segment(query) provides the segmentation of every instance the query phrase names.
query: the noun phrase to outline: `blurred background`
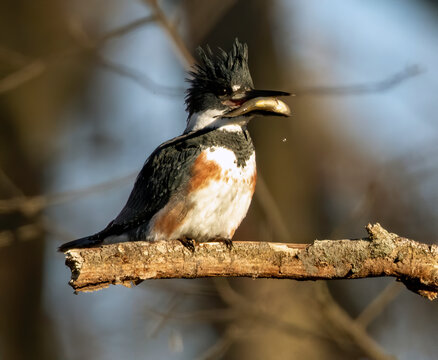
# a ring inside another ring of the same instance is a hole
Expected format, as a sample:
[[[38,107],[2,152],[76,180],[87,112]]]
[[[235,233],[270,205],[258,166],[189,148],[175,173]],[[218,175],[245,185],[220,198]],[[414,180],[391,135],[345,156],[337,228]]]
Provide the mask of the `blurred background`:
[[[426,243],[436,243],[438,231],[438,125],[437,114],[438,65],[438,4],[428,0],[306,0],[246,1],[240,0],[130,1],[105,0],[45,1],[1,0],[0,11],[0,359],[392,359],[437,359],[438,305],[404,289],[392,279],[319,282],[238,279],[147,281],[132,289],[116,286],[91,294],[74,295],[68,284],[70,273],[56,247],[63,242],[93,233],[106,225],[124,205],[136,175],[146,158],[162,142],[181,133],[185,126],[184,94],[186,71],[199,44],[229,49],[235,37],[249,44],[251,74],[257,87],[294,92],[288,100],[294,115],[290,118],[254,119],[249,126],[257,151],[260,178],[251,209],[234,239],[309,243],[314,239],[356,238],[365,236],[364,225],[378,221],[388,230]]]

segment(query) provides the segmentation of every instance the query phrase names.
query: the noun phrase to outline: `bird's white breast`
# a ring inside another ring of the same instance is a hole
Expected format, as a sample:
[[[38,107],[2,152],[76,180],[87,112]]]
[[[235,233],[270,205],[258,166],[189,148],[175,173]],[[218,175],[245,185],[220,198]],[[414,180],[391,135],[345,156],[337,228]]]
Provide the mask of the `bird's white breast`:
[[[256,175],[255,153],[253,153],[243,166],[237,166],[237,160],[233,151],[223,147],[212,147],[203,151],[199,157],[203,157],[203,168],[211,168],[211,176],[205,179],[202,183],[198,181],[196,186],[192,187],[187,191],[185,199],[169,205],[155,215],[151,221],[149,238],[153,240],[162,239],[179,239],[185,237],[200,241],[204,241],[215,238],[224,238],[231,239],[247,212],[255,189]],[[172,210],[179,222],[170,234],[165,234],[157,224]],[[199,174],[193,173],[193,177],[199,177]]]

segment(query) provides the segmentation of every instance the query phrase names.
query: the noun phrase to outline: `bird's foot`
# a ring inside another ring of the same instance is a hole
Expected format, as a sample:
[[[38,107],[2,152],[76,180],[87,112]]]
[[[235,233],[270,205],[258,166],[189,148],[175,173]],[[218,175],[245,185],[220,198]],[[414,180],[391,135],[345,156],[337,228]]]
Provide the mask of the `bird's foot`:
[[[227,238],[217,238],[219,239],[215,239],[219,242],[223,242],[227,248],[227,249],[231,251],[233,248],[233,243],[231,239]]]
[[[195,241],[192,239],[186,238],[188,237],[184,237],[178,240],[182,243],[182,245],[185,247],[190,251],[193,253],[195,250]]]

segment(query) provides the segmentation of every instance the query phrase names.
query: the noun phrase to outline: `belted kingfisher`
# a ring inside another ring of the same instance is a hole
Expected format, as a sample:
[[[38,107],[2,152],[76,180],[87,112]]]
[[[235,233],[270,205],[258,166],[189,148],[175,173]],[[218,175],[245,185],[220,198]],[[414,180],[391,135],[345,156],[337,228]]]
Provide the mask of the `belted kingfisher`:
[[[200,63],[194,66],[190,73],[190,86],[186,93],[187,126],[183,134],[160,145],[148,158],[138,176],[126,204],[117,217],[104,229],[96,234],[66,243],[59,247],[60,252],[75,248],[89,247],[105,243],[144,240],[179,240],[193,251],[195,241],[201,242],[213,239],[221,239],[229,246],[236,230],[246,215],[255,189],[256,175],[255,150],[246,126],[254,115],[269,115],[290,116],[289,107],[276,97],[290,95],[283,91],[255,90],[248,66],[248,47],[236,39],[229,54],[221,49],[214,55],[208,45],[205,51],[198,47]]]

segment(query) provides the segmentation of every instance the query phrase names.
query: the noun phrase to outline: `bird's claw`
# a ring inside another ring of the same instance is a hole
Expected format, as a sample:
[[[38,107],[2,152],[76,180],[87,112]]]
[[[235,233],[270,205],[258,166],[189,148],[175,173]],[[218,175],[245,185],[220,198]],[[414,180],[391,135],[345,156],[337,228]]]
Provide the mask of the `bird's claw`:
[[[218,238],[217,241],[222,242],[224,243],[227,248],[227,249],[231,251],[233,248],[233,243],[231,239],[227,238]]]
[[[192,239],[190,239],[185,237],[178,240],[183,244],[183,246],[193,253],[195,250],[195,241]]]

